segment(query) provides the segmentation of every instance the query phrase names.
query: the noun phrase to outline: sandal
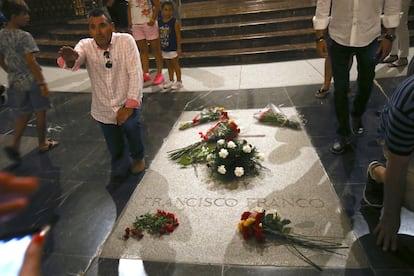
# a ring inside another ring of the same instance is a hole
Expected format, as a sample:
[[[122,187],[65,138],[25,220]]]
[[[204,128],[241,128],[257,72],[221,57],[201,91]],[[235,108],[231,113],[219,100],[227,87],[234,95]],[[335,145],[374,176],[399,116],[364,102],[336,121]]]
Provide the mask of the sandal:
[[[54,140],[47,140],[47,145],[40,147],[39,146],[39,151],[40,153],[44,153],[58,146],[59,144],[60,143]]]
[[[392,63],[398,60],[398,55],[390,55],[382,61],[380,62],[383,63]]]
[[[17,163],[19,163],[21,162],[21,158],[20,154],[18,150],[11,146],[7,146],[3,148],[3,149],[8,158],[12,160]]]
[[[408,59],[406,58],[401,58],[389,64],[388,67],[393,68],[399,67],[403,67],[407,65],[408,65]]]
[[[321,88],[317,90],[315,94],[315,97],[321,99],[326,98],[326,96],[330,93],[329,89],[325,89]]]

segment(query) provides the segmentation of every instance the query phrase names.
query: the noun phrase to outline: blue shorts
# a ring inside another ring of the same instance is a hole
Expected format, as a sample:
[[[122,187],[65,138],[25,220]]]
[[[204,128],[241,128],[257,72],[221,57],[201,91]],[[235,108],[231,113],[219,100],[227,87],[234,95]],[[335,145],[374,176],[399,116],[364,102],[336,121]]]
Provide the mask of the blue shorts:
[[[12,85],[8,90],[8,107],[19,109],[23,113],[30,113],[42,111],[50,109],[51,105],[49,97],[45,97],[41,95],[40,88],[36,81],[34,81],[31,86],[31,89],[28,91],[22,91],[17,89],[13,89]]]

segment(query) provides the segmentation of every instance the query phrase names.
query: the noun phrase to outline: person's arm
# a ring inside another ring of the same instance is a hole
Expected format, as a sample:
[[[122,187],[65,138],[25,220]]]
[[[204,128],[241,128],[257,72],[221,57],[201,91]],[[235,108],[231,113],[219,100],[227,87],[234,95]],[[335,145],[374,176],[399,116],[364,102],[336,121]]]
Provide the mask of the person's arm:
[[[316,6],[315,16],[313,18],[313,26],[315,31],[315,35],[316,47],[317,51],[321,57],[326,58],[328,57],[328,51],[327,44],[325,39],[325,35],[329,24],[329,20],[331,7],[331,0],[318,0]]]
[[[383,9],[384,13],[382,20],[384,26],[386,30],[386,36],[381,41],[376,53],[379,61],[381,61],[385,59],[391,51],[393,39],[395,38],[395,31],[398,26],[400,22],[401,0],[385,0]]]
[[[131,7],[131,1],[128,1],[128,10],[127,14],[128,20],[128,25],[129,27],[132,26],[132,22]]]
[[[178,56],[181,56],[182,52],[182,49],[181,44],[182,46],[181,39],[181,30],[180,25],[178,21],[179,20],[176,20],[175,25],[175,30],[177,42],[177,52]]]
[[[0,67],[4,69],[3,70],[7,73],[8,71],[8,67],[6,63],[5,64],[4,56],[0,54]]]
[[[154,6],[153,11],[152,17],[149,22],[148,25],[152,26],[153,25],[154,25],[157,20],[160,10],[160,1],[158,0],[152,0]]]
[[[400,215],[406,189],[406,178],[410,156],[402,156],[390,152],[387,158],[387,165],[385,173],[384,194],[384,204],[383,213],[379,223],[375,229],[374,233],[377,234],[377,244],[382,245],[382,249],[387,252],[390,248],[394,252],[397,248],[397,234],[400,227]]]
[[[127,76],[125,76],[128,80],[127,98],[123,107],[119,108],[117,112],[117,121],[118,125],[122,125],[132,114],[134,109],[141,108],[141,101],[143,93],[143,75],[141,61],[138,49],[134,40],[132,36],[128,36],[128,40],[126,45],[123,49],[128,53],[128,63],[123,66],[127,66]]]
[[[25,60],[28,65],[33,76],[40,87],[41,94],[45,97],[49,95],[49,90],[44,77],[41,71],[41,69],[35,58],[34,54],[30,52],[26,53],[25,54]]]

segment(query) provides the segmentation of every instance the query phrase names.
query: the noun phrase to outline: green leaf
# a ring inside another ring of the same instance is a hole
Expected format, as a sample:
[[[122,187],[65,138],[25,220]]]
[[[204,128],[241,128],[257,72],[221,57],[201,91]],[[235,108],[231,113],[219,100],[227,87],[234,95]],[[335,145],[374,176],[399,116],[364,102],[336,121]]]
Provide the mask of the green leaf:
[[[180,164],[184,166],[187,166],[192,164],[192,160],[191,157],[187,156],[182,156],[179,161],[179,165]]]

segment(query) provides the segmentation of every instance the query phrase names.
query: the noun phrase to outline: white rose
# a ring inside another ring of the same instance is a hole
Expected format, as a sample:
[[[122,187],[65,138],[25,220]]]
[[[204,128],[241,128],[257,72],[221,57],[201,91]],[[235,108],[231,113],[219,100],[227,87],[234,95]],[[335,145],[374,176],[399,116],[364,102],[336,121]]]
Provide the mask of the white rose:
[[[243,148],[243,152],[247,153],[251,153],[252,149],[249,145],[244,145]]]
[[[234,174],[238,177],[240,177],[244,175],[244,168],[242,167],[236,167],[234,171]]]
[[[223,149],[220,150],[219,155],[221,158],[225,159],[228,155],[229,154],[227,150],[223,148]]]
[[[219,173],[223,175],[226,173],[226,169],[224,165],[220,165],[217,170],[218,172]]]
[[[236,144],[232,141],[229,141],[227,144],[227,146],[229,149],[233,149],[236,148]]]
[[[256,158],[260,160],[261,161],[265,160],[264,159],[264,154],[262,153],[257,153]]]
[[[211,154],[208,154],[206,158],[207,158],[207,161],[212,161],[214,159],[214,155],[210,153]]]
[[[225,144],[225,140],[223,139],[221,139],[217,141],[217,145],[221,146]]]

